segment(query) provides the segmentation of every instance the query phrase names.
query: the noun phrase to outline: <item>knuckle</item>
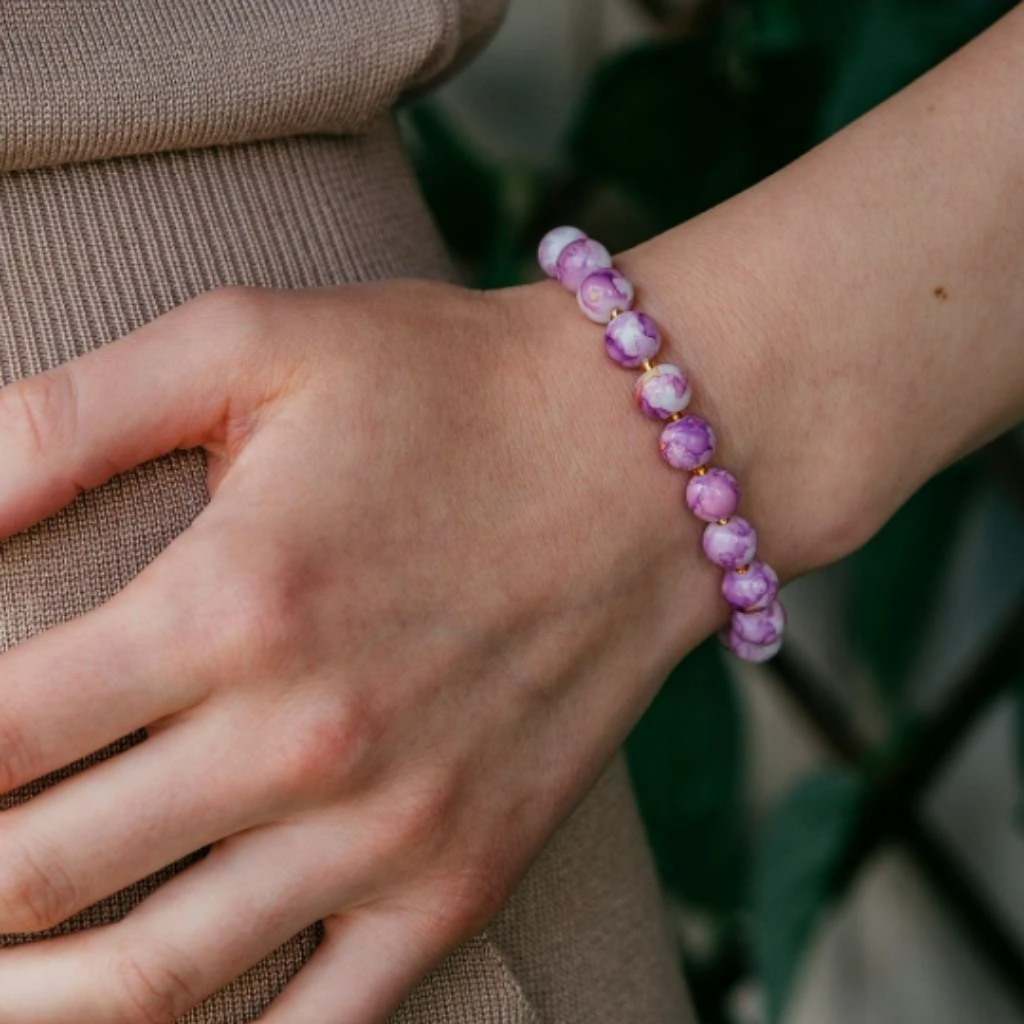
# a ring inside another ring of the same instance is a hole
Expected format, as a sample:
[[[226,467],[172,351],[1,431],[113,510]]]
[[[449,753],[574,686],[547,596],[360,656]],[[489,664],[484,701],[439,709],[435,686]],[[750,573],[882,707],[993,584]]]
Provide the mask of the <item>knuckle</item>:
[[[124,1024],[171,1024],[201,1000],[201,994],[197,975],[166,949],[161,949],[157,955],[123,947],[114,956],[114,988],[119,1000]]]
[[[435,912],[439,919],[439,924],[450,928],[475,930],[481,928],[501,910],[511,894],[512,888],[505,875],[491,866],[464,865],[451,873],[440,886]]]
[[[441,787],[421,785],[417,787],[414,793],[403,801],[393,822],[399,845],[408,848],[420,848],[442,838],[446,834],[449,821],[450,797]]]
[[[272,583],[262,584],[258,581],[237,580],[233,586],[222,584],[215,596],[217,607],[207,618],[206,627],[211,633],[211,649],[220,653],[220,660],[235,668],[242,666],[271,670],[285,669],[298,653],[302,643],[302,625],[294,605],[290,604]]]
[[[0,430],[11,437],[24,448],[30,457],[40,457],[74,437],[77,406],[74,375],[66,369],[62,367],[20,380],[0,390]]]
[[[258,287],[228,286],[210,290],[192,301],[191,306],[216,330],[218,337],[240,343],[255,342],[262,338],[270,291]]]
[[[269,770],[279,789],[288,792],[331,795],[352,784],[365,768],[379,732],[374,714],[366,702],[349,697],[334,697],[327,706],[322,703],[293,715],[291,721],[275,723],[275,742]]]
[[[464,899],[463,906],[467,915],[474,925],[482,926],[499,913],[511,895],[513,886],[495,872],[480,871],[472,873],[464,881],[462,890]]]
[[[254,538],[249,530],[237,530],[230,525],[207,526],[200,543],[194,543],[182,561],[193,598],[186,609],[168,619],[172,628],[183,628],[198,641],[191,646],[199,661],[196,667],[206,677],[215,679],[219,685],[231,685],[231,681],[288,677],[304,673],[318,641],[317,619],[287,552],[276,551],[273,544]],[[169,582],[176,585],[181,574],[177,567]]]
[[[208,316],[220,316],[229,320],[246,320],[262,303],[267,293],[266,289],[237,285],[230,285],[210,289],[192,301],[204,308]]]
[[[294,369],[294,351],[284,358],[281,346],[282,331],[294,330],[290,320],[286,323],[282,318],[288,313],[290,298],[285,290],[235,286],[215,289],[192,301],[188,315],[197,317],[202,335],[216,337],[220,363],[224,366],[225,379],[230,382],[229,395],[234,394],[238,400],[231,407],[242,406],[242,420],[247,421],[253,410],[246,406],[246,399],[262,401],[275,397],[291,380]]]
[[[0,706],[0,793],[7,793],[31,780],[36,775],[33,766],[37,762],[26,735],[14,725],[12,717]]]
[[[457,794],[444,779],[443,775],[438,779],[421,778],[413,785],[406,784],[401,795],[395,794],[390,801],[386,813],[381,815],[378,845],[380,858],[407,862],[410,856],[427,861],[435,858],[451,840]]]
[[[490,874],[475,868],[457,868],[449,868],[446,873],[427,882],[423,898],[406,924],[409,932],[418,932],[426,944],[455,945],[484,928],[501,910],[511,893],[511,888],[495,880]]]
[[[81,903],[72,877],[54,858],[44,859],[24,845],[8,839],[3,845],[4,881],[0,888],[0,922],[6,931],[39,932],[56,926],[80,909]]]

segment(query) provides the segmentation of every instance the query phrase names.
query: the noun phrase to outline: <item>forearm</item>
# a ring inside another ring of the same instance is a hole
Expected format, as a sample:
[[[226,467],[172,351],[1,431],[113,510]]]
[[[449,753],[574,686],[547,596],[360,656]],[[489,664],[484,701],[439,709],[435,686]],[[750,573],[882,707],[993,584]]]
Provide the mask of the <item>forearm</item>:
[[[750,515],[760,525],[766,551],[788,575],[831,561],[864,541],[921,484],[945,465],[1011,426],[1024,415],[1024,80],[1024,10],[1018,10],[932,73],[780,173],[703,216],[620,257],[619,263],[638,285],[641,304],[667,326],[671,355],[691,367],[699,388],[698,399],[720,428],[722,459],[743,469]]]

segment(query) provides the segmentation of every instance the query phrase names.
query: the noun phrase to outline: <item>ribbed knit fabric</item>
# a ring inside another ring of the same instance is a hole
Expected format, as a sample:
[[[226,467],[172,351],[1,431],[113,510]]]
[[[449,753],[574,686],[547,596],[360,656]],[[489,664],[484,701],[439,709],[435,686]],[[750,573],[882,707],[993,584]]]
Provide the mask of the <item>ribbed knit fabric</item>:
[[[303,287],[400,276],[451,277],[451,267],[415,187],[390,116],[351,113],[362,134],[343,138],[303,136],[301,88],[280,86],[275,102],[257,87],[246,115],[242,71],[232,65],[220,85],[232,95],[221,107],[212,80],[199,75],[200,89],[177,94],[166,79],[167,123],[147,98],[133,105],[131,78],[120,77],[118,55],[142,75],[143,59],[116,50],[112,38],[155,55],[172,5],[156,1],[7,0],[0,4],[1,45],[16,56],[17,75],[0,77],[0,97],[21,96],[21,114],[0,101],[0,149],[9,165],[40,168],[0,175],[0,385],[48,369],[123,335],[204,291],[222,284]],[[400,1024],[672,1024],[689,1018],[654,878],[621,759],[616,761],[542,856],[488,932],[466,944],[420,984],[393,1019]],[[194,519],[206,504],[205,463],[199,452],[177,452],[120,475],[42,523],[0,544],[0,651],[97,606],[123,587]],[[383,33],[409,13],[400,2],[344,3],[304,5],[358,14],[353,34],[375,47],[376,59],[353,70],[371,84],[342,82],[340,93],[360,90],[368,109],[444,68],[440,57],[424,57],[410,73],[400,46],[366,34],[368,25]],[[322,931],[315,924],[181,1020],[189,1024],[242,1024],[255,1020],[315,949]],[[206,851],[201,851],[88,909],[47,934],[0,936],[0,947],[113,922]],[[175,0],[224,40],[230,36],[228,8],[242,21],[243,42],[265,20],[301,6],[226,0],[210,5]],[[76,764],[0,799],[2,812],[100,760],[146,740],[141,731]],[[81,105],[84,124],[64,122],[29,99],[33,73],[51,104]],[[24,53],[43,54],[47,46],[66,57],[64,88],[54,68],[26,70]],[[38,165],[166,144],[178,151],[48,167]],[[478,39],[493,20],[479,16],[487,0],[475,0],[454,23]],[[445,4],[414,0],[426,36],[434,23],[422,11],[448,9]],[[282,139],[240,144],[254,124]],[[123,41],[133,18],[148,29],[134,42]],[[48,44],[26,34],[29,26],[54,33]],[[239,144],[200,149],[213,135]],[[112,81],[99,82],[96,62],[108,66]],[[290,89],[296,104],[286,117],[280,111]],[[175,120],[174,110],[191,109],[194,122]],[[438,50],[457,60],[455,44],[444,42]],[[124,104],[118,127],[112,97]],[[308,25],[303,46],[317,50]],[[84,91],[97,88],[93,113]]]
[[[202,146],[323,133],[338,134],[363,130],[390,108],[404,92],[427,85],[468,59],[495,29],[508,0],[148,0],[2,0],[0,7],[0,172]]]

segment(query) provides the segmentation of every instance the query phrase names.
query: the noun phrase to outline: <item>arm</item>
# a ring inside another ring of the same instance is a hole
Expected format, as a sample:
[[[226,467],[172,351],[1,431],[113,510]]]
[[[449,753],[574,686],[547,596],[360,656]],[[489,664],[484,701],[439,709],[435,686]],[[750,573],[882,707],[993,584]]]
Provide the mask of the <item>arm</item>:
[[[7,950],[0,956],[1,1022],[60,1024],[85,1018],[171,1020],[313,920],[325,919],[327,940],[264,1018],[270,1024],[300,1024],[330,1005],[335,1021],[380,1021],[433,963],[492,916],[642,711],[673,662],[725,618],[714,571],[699,555],[699,525],[683,511],[678,477],[655,454],[656,431],[630,408],[631,379],[606,363],[596,330],[550,282],[485,296],[439,285],[397,283],[311,292],[223,292],[184,306],[127,339],[0,392],[0,536],[26,527],[117,472],[176,447],[203,445],[209,458],[211,503],[188,530],[110,602],[2,655],[0,780],[10,790],[146,724],[149,740],[5,813],[0,843],[0,932],[41,929],[208,842],[214,849],[116,925]],[[719,428],[722,461],[739,475],[767,557],[789,577],[839,557],[865,539],[928,475],[1021,417],[1024,387],[1017,260],[1024,224],[1016,111],[1023,108],[1024,17],[1018,12],[916,86],[772,179],[690,223],[624,255],[621,262],[698,388],[695,406]]]
[[[1024,9],[1018,9],[950,60],[786,169],[715,210],[636,249],[619,261],[643,291],[642,300],[671,329],[681,359],[689,361],[726,446],[724,458],[736,461],[762,535],[789,575],[832,561],[863,543],[928,477],[1024,418],[1024,113]]]

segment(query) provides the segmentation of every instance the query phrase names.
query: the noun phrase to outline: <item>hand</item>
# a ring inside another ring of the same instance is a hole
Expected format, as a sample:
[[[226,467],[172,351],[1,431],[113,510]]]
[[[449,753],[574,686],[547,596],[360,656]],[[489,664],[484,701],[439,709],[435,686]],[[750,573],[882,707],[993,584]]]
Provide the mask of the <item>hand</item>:
[[[632,378],[606,363],[597,333],[562,290],[546,284],[488,296],[439,285],[398,283],[310,292],[215,291],[99,352],[0,391],[4,488],[0,502],[0,536],[25,528],[121,470],[178,447],[205,447],[212,501],[186,532],[109,603],[0,656],[0,789],[11,790],[146,725],[148,741],[57,786],[0,817],[0,932],[37,931],[209,843],[213,850],[115,925],[0,951],[0,1024],[171,1021],[312,922],[325,920],[325,943],[263,1019],[273,1024],[381,1021],[429,968],[494,914],[553,830],[582,796],[678,656],[717,624],[716,573],[698,559],[698,528],[681,509],[679,480],[656,456],[656,431],[630,408]]]

